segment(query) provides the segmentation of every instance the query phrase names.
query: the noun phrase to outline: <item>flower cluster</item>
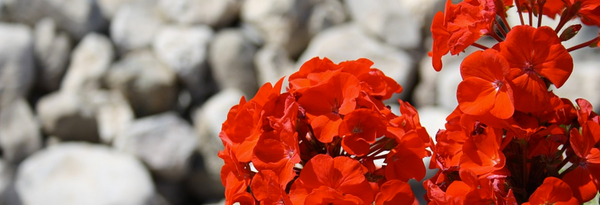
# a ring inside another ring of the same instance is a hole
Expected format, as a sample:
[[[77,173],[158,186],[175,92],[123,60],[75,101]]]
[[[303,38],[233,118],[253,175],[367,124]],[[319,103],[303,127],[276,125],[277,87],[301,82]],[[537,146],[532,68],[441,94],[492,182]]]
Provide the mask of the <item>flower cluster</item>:
[[[395,115],[383,101],[402,91],[402,87],[379,70],[371,67],[373,63],[365,58],[336,64],[327,59],[313,58],[302,66],[299,71],[289,76],[289,88],[281,94],[283,78],[274,85],[268,83],[261,87],[253,99],[246,101],[243,97],[239,104],[231,108],[219,134],[225,147],[218,155],[226,162],[221,171],[221,179],[226,189],[226,204],[237,202],[244,204],[408,204],[417,203],[410,187],[406,182],[410,179],[422,180],[427,172],[422,159],[432,154],[426,149],[431,146],[431,139],[420,123],[417,111],[408,103],[399,100],[401,116]]]
[[[599,37],[567,49],[561,44],[577,34],[582,25],[573,25],[560,32],[568,21],[578,17],[585,25],[600,26],[600,0],[500,0],[466,0],[454,5],[448,0],[444,11],[436,14],[431,28],[434,40],[431,55],[434,67],[438,72],[442,67],[441,57],[449,53],[455,56],[471,45],[481,49],[468,55],[460,66],[462,80],[457,89],[458,106],[448,118],[444,129],[437,132],[430,167],[440,169],[433,178],[424,182],[427,192],[426,199],[432,204],[519,204],[523,203],[538,204],[581,204],[594,198],[600,189],[600,119],[589,102],[579,98],[574,105],[570,100],[558,97],[552,91],[552,86],[559,88],[565,83],[573,70],[573,60],[569,52],[588,46],[597,46]],[[512,27],[506,21],[507,10],[515,6],[522,24]],[[557,15],[561,18],[556,28],[541,26],[542,14],[555,19]],[[476,42],[481,36],[489,36],[499,42],[489,47]]]

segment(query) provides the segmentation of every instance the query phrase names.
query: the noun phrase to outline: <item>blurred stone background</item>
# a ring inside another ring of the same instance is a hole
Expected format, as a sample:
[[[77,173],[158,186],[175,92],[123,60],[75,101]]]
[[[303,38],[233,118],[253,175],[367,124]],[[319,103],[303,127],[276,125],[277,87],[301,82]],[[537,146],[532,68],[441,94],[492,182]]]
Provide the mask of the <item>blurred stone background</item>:
[[[443,125],[446,117],[456,106],[455,90],[460,78],[458,68],[464,55],[444,58],[445,68],[439,73],[434,72],[427,54],[431,46],[429,27],[433,14],[442,9],[445,1],[439,0],[19,0],[0,0],[0,204],[143,204],[162,205],[222,203],[223,191],[219,175],[222,162],[216,154],[223,147],[217,135],[228,111],[243,95],[250,99],[262,83],[274,82],[298,69],[303,62],[315,56],[327,57],[337,62],[365,57],[374,61],[374,65],[403,86],[404,92],[394,97],[409,101],[418,108],[422,123],[433,137]],[[576,68],[570,80],[556,93],[569,98],[585,97],[598,108],[600,104],[600,55],[597,50],[583,49],[572,53]],[[591,28],[583,31],[566,45],[573,45],[595,37],[599,29]],[[393,108],[397,100],[389,100]]]

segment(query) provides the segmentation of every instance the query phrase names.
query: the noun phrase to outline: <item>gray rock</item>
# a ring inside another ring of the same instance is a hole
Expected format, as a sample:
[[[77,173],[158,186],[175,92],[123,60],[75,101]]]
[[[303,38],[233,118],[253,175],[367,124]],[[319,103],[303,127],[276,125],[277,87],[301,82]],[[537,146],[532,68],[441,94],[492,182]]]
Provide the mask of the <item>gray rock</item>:
[[[275,44],[280,45],[286,49],[291,56],[296,56],[304,50],[310,38],[308,30],[308,24],[313,3],[312,1],[298,0],[245,0],[240,13],[242,21],[251,25],[257,29],[261,35],[263,40],[268,44]]]
[[[208,77],[207,49],[209,43],[213,36],[213,32],[211,28],[207,26],[199,25],[194,27],[176,26],[167,26],[160,30],[153,42],[153,50],[159,60],[173,70],[181,81],[189,91],[193,100],[196,101],[204,96],[211,90],[207,88],[207,83],[204,79]]]
[[[219,92],[210,98],[198,109],[194,111],[193,116],[194,126],[198,135],[198,147],[199,153],[204,157],[204,166],[209,176],[219,178],[220,174],[220,170],[223,165],[223,160],[219,158],[216,154],[218,151],[223,149],[223,145],[219,137],[222,123],[227,119],[227,114],[232,106],[237,105],[243,94],[242,92],[236,89],[226,89]]]
[[[172,20],[180,24],[203,24],[215,27],[222,27],[230,24],[238,15],[242,1],[240,0],[160,0],[158,5],[162,12]]]
[[[110,34],[111,38],[121,55],[128,51],[136,49],[145,48],[150,46],[156,34],[165,23],[165,21],[156,7],[156,0],[143,0],[123,5],[119,8],[114,16],[110,26]]]
[[[141,117],[166,111],[173,108],[177,98],[177,92],[176,77],[172,70],[167,67],[159,61],[151,51],[147,50],[142,50],[131,52],[126,55],[119,61],[113,64],[110,70],[106,75],[105,80],[109,88],[120,91],[125,97],[134,111],[136,117]]]
[[[81,0],[47,0],[43,1],[35,0],[19,0],[17,1],[6,1],[5,10],[9,19],[14,21],[26,23],[32,25],[36,24],[41,19],[48,17],[54,20],[59,28],[66,31],[72,36],[78,39],[83,38],[87,33],[100,31],[106,27],[108,22],[104,19],[96,2],[97,1]]]
[[[347,6],[352,19],[358,23],[362,29],[375,36],[383,40],[389,44],[403,48],[415,48],[421,44],[421,31],[425,15],[429,13],[438,0],[415,1],[381,0],[368,1],[356,0],[344,0]]]
[[[97,123],[95,115],[96,108],[89,100],[88,96],[81,95],[74,92],[61,91],[49,94],[42,97],[38,102],[36,108],[43,129],[45,133],[55,136],[61,140],[69,141],[70,140],[77,140],[93,142],[99,142],[99,137]]]
[[[4,160],[0,158],[0,202],[2,198],[2,197],[6,191],[8,189],[13,177],[12,176],[12,171],[9,163]]]
[[[78,92],[95,89],[99,88],[103,76],[107,71],[114,57],[114,53],[112,44],[108,38],[100,34],[90,33],[84,37],[80,43],[74,48],[71,58],[71,62],[63,80],[61,84],[61,90],[68,91]]]
[[[62,78],[66,70],[72,48],[71,41],[67,33],[59,31],[57,29],[56,23],[50,18],[44,18],[35,25],[35,39],[34,46],[35,56],[39,67],[38,80],[39,86],[47,91],[54,91],[58,89]]]
[[[28,93],[34,82],[35,77],[35,73],[33,49],[33,39],[31,29],[24,25],[18,24],[9,24],[0,22],[0,45],[2,45],[2,49],[0,49],[0,100],[8,99],[14,96],[27,96]]]
[[[190,159],[196,147],[197,141],[197,137],[192,126],[187,123],[173,112],[169,112],[161,114],[150,116],[136,120],[125,130],[117,135],[114,145],[117,149],[134,155],[141,159],[148,167],[156,175],[165,179],[175,180],[179,180],[189,171]]]
[[[10,163],[1,158],[0,159],[0,204],[22,205],[20,200],[15,191],[14,178],[15,173],[14,166]]]
[[[40,148],[42,140],[40,133],[40,127],[28,103],[21,96],[8,101],[4,104],[0,105],[0,146],[2,149],[2,157],[9,161],[17,163]]]
[[[295,68],[298,68],[305,62],[316,56],[329,58],[336,63],[349,60],[355,60],[359,58],[367,58],[374,62],[374,68],[380,69],[385,75],[390,77],[395,80],[406,90],[412,89],[412,85],[416,79],[416,72],[413,68],[413,61],[408,54],[389,45],[384,44],[368,36],[355,24],[345,24],[328,29],[313,38],[308,47],[300,57]],[[395,102],[397,97],[405,98],[408,92],[403,92],[399,95],[392,96],[391,102]]]
[[[253,62],[257,48],[246,38],[240,30],[232,29],[225,29],[216,34],[216,35],[210,46],[209,55],[209,62],[211,66],[213,76],[221,89],[230,88],[236,88],[243,91],[246,96],[253,96],[258,88]]]
[[[52,146],[33,155],[25,160],[17,170],[16,185],[17,191],[24,204],[62,204],[67,205],[74,204],[120,204],[141,205],[146,204],[153,199],[155,189],[150,175],[139,161],[130,155],[122,153],[105,146],[80,143],[65,143]]]
[[[294,66],[294,62],[289,58],[286,51],[281,47],[277,45],[270,44],[266,45],[259,49],[255,56],[254,61],[256,68],[256,74],[258,83],[261,85],[268,82],[274,83],[284,76],[296,70]]]

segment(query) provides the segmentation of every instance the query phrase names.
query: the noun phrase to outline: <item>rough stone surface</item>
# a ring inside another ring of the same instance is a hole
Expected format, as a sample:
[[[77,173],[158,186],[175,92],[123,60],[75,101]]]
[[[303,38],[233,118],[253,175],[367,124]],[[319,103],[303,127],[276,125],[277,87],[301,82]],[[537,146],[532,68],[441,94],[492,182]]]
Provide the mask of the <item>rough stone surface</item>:
[[[167,16],[174,21],[180,24],[203,24],[215,27],[221,27],[230,24],[238,15],[242,1],[240,0],[160,0],[158,5],[161,10]]]
[[[157,33],[165,23],[165,19],[161,15],[156,6],[156,0],[144,0],[140,1],[136,1],[132,3],[123,5],[119,8],[114,16],[110,26],[110,33],[111,39],[115,44],[119,53],[123,54],[131,50],[149,47]]]
[[[65,143],[53,146],[41,151],[26,159],[17,170],[16,185],[17,191],[24,204],[62,204],[67,205],[74,204],[118,204],[143,205],[151,201],[155,191],[150,175],[139,161],[130,155],[118,152],[108,147],[81,143]]]
[[[28,103],[20,96],[0,105],[0,146],[2,150],[2,157],[12,162],[18,163],[26,157],[37,150],[41,148],[41,142],[40,127]]]
[[[173,108],[177,97],[176,75],[171,70],[158,60],[150,50],[142,50],[129,53],[113,65],[107,74],[105,80],[109,88],[119,90],[125,97],[133,109],[136,116],[141,117],[166,111]]]
[[[302,0],[245,0],[242,6],[241,13],[241,20],[257,28],[263,39],[266,43],[271,43],[283,46],[291,56],[297,56],[306,46],[310,38],[308,31],[308,23],[313,2]]]
[[[91,102],[89,102],[87,96],[79,95],[73,92],[57,92],[46,95],[40,99],[36,106],[36,109],[44,132],[48,134],[53,135],[62,140],[68,141],[75,140],[80,141],[98,142],[99,140],[97,122],[95,116],[95,108]]]
[[[33,52],[33,39],[31,29],[24,25],[18,24],[9,24],[0,22],[0,45],[2,45],[2,49],[0,49],[0,100],[6,99],[12,96],[26,96],[33,84],[35,77],[35,72]]]
[[[159,60],[173,70],[181,81],[189,91],[193,100],[197,101],[206,95],[211,90],[207,88],[207,82],[203,79],[206,79],[208,74],[207,52],[207,48],[213,36],[213,32],[211,28],[207,26],[198,25],[193,27],[181,26],[172,26],[164,27],[157,35],[153,42],[153,50]]]
[[[300,57],[295,67],[298,68],[305,62],[316,56],[329,58],[336,63],[349,60],[355,60],[359,58],[367,58],[374,62],[373,67],[381,70],[388,76],[394,79],[406,90],[413,89],[409,86],[414,83],[417,74],[413,68],[413,62],[409,55],[403,51],[382,43],[368,36],[355,24],[344,24],[327,30],[314,37],[306,50]],[[391,98],[405,98],[408,92],[404,92]]]
[[[80,92],[88,90],[96,89],[100,87],[101,80],[109,68],[115,55],[112,44],[108,38],[100,34],[90,33],[84,37],[80,43],[74,48],[71,58],[71,62],[61,84],[61,90],[72,92]]]
[[[258,88],[258,84],[256,80],[256,76],[253,64],[254,56],[257,50],[256,46],[250,43],[240,30],[234,29],[226,29],[217,33],[210,46],[209,55],[209,60],[212,70],[213,76],[221,89],[230,88],[236,88],[243,91],[246,96],[253,96]]]
[[[125,130],[119,134],[115,140],[114,145],[117,149],[134,155],[141,159],[149,168],[154,173],[163,178],[174,180],[181,179],[189,170],[190,158],[195,149],[198,140],[195,132],[192,126],[179,117],[176,113],[168,112],[167,113],[145,117],[135,121]]]
[[[7,1],[5,8],[7,18],[16,21],[24,22],[33,25],[37,23],[40,20],[47,17],[52,18],[60,29],[69,32],[70,35],[78,39],[80,39],[90,32],[100,31],[106,27],[107,22],[103,17],[97,4],[96,1],[82,0],[46,0],[42,1],[36,0],[18,0],[16,1]]]
[[[67,68],[67,65],[70,59],[71,50],[72,48],[71,41],[67,33],[57,30],[57,24],[50,18],[45,18],[36,23],[34,33],[35,37],[34,46],[35,56],[39,67],[38,80],[38,86],[48,91],[54,91],[58,89],[62,78]]]

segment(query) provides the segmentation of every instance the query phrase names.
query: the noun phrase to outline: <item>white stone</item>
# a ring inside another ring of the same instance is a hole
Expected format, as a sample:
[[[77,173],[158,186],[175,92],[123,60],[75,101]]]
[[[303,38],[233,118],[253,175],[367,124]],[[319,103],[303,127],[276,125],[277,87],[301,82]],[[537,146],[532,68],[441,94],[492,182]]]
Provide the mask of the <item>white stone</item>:
[[[442,69],[438,74],[436,81],[436,90],[437,95],[436,97],[437,105],[445,109],[454,110],[458,106],[457,95],[457,89],[458,85],[462,80],[460,72],[460,65],[462,62],[462,60],[455,60],[457,61],[452,61],[444,65]]]
[[[198,140],[197,135],[192,126],[187,123],[173,112],[168,112],[162,114],[149,116],[136,120],[126,129],[117,135],[114,145],[117,149],[134,155],[141,159],[149,168],[153,172],[159,176],[166,179],[177,180],[182,178],[189,171],[190,159],[195,149]]]
[[[19,167],[17,171],[16,184],[17,191],[24,204],[36,205],[47,204],[80,205],[78,204],[97,205],[109,204],[138,205],[147,204],[153,197],[155,190],[150,175],[139,161],[130,155],[122,153],[105,146],[80,143],[62,143],[43,150],[26,159]]]
[[[418,108],[418,111],[421,125],[426,128],[427,131],[434,141],[438,131],[441,129],[445,129],[446,117],[454,110],[445,109],[445,108],[430,106],[422,107]]]
[[[219,137],[222,123],[227,119],[227,114],[233,105],[237,105],[242,95],[241,91],[234,89],[227,89],[221,91],[212,97],[201,107],[194,111],[193,116],[194,127],[199,135],[197,149],[203,158],[204,166],[203,164],[204,172],[200,176],[196,176],[194,180],[205,180],[218,179],[220,175],[220,170],[224,163],[223,160],[214,154],[223,149],[223,144]]]
[[[346,9],[340,0],[319,0],[313,8],[311,14],[309,18],[308,26],[308,30],[310,35],[315,35],[322,31],[326,29],[342,23],[346,21],[348,17],[346,13]]]
[[[22,97],[18,97],[11,100],[8,103],[0,105],[0,146],[2,149],[2,157],[12,162],[18,163],[27,156],[41,148],[41,142],[40,126],[37,121],[29,104]]]
[[[192,27],[184,26],[167,26],[160,30],[153,42],[153,50],[159,60],[172,69],[190,92],[195,101],[203,96],[207,95],[208,89],[206,89],[206,79],[208,74],[207,59],[208,46],[214,34],[210,27],[202,25]]]
[[[404,0],[372,0],[368,1],[358,0],[344,0],[347,6],[352,19],[358,23],[362,29],[375,36],[382,39],[389,44],[403,48],[415,48],[420,45],[421,39],[421,31],[425,16],[434,6],[437,0],[416,1]]]
[[[119,8],[114,16],[110,26],[110,33],[111,39],[115,44],[120,54],[124,53],[131,50],[145,48],[150,46],[154,38],[157,33],[165,23],[165,19],[161,15],[156,6],[155,0],[146,0],[144,1],[138,1],[124,5]]]
[[[34,82],[36,73],[35,73],[33,49],[33,41],[32,32],[30,28],[24,25],[18,24],[9,24],[0,22],[0,44],[2,48],[0,52],[0,101],[3,101],[14,96],[27,96],[28,93]]]
[[[385,75],[390,77],[395,80],[406,90],[410,90],[412,85],[416,79],[416,72],[413,68],[413,61],[407,53],[388,45],[382,43],[368,36],[355,24],[344,24],[326,30],[313,38],[308,47],[297,61],[296,68],[299,68],[305,62],[316,56],[329,58],[336,63],[349,60],[355,60],[361,58],[367,58],[374,62],[373,67],[382,71]],[[391,98],[395,102],[397,97],[404,98],[407,92],[404,92]]]
[[[123,95],[119,92],[115,91],[106,92],[104,97],[106,98],[104,102],[98,103],[98,107],[96,111],[96,120],[98,124],[99,137],[101,142],[108,144],[112,143],[117,134],[125,130],[135,118],[134,112]]]
[[[304,50],[310,38],[308,31],[308,22],[313,2],[304,0],[245,0],[240,13],[242,21],[256,27],[263,39],[268,44],[275,44],[280,45],[286,49],[291,56],[296,56]]]
[[[596,79],[600,78],[600,73],[598,67],[600,60],[598,59],[589,59],[582,61],[576,61],[574,64],[574,68],[572,74],[563,86],[557,89],[553,89],[555,94],[562,98],[569,98],[576,106],[575,100],[579,98],[583,98],[589,101],[597,112],[600,108],[600,96],[597,94],[600,93],[600,82]]]
[[[73,92],[62,91],[60,92],[56,92],[43,96],[38,102],[36,106],[36,110],[44,132],[48,134],[53,135],[62,140],[80,140],[92,142],[98,142],[99,140],[97,124],[95,113],[96,108],[87,100],[91,99],[82,94],[77,94]]]
[[[72,47],[68,34],[64,32],[57,31],[56,23],[50,18],[44,18],[35,25],[35,40],[34,44],[35,56],[39,66],[39,73],[38,75],[41,87],[48,91],[53,91],[58,89],[62,78],[67,68],[67,64],[68,64]]]
[[[162,12],[172,20],[180,24],[203,24],[215,27],[220,27],[228,25],[236,18],[241,6],[242,0],[160,0],[158,5]]]
[[[108,20],[112,20],[118,9],[122,6],[127,4],[139,0],[96,0],[97,3],[99,7],[104,18]]]
[[[100,34],[90,33],[83,38],[81,42],[77,45],[73,51],[70,64],[61,85],[61,90],[72,92],[79,92],[99,88],[101,79],[105,74],[110,66],[115,55],[114,53],[112,44],[108,38]]]
[[[213,76],[221,89],[230,88],[236,88],[243,91],[245,95],[250,97],[254,95],[258,88],[258,84],[256,80],[255,72],[253,63],[255,54],[257,49],[255,45],[251,44],[249,40],[245,37],[241,31],[237,29],[225,29],[217,33],[210,46],[209,53],[209,60],[211,67]]]
[[[106,76],[105,80],[109,88],[120,91],[125,97],[134,111],[137,118],[170,110],[174,107],[178,94],[177,92],[176,77],[175,73],[158,60],[151,50],[141,50],[128,53],[119,61],[113,64]]]
[[[78,39],[80,39],[90,32],[96,32],[105,28],[108,22],[103,17],[98,6],[95,1],[85,0],[46,0],[42,1],[36,0],[16,0],[18,1],[8,0],[5,9],[9,18],[15,21],[22,22],[33,25],[42,19],[48,17],[54,20],[59,28],[66,31],[72,36]]]
[[[295,70],[294,63],[288,56],[286,51],[281,47],[277,45],[270,44],[266,45],[259,49],[255,56],[254,62],[256,69],[257,80],[259,84],[263,84],[269,82],[273,84],[277,82],[281,78],[285,75],[291,73],[290,71]]]

